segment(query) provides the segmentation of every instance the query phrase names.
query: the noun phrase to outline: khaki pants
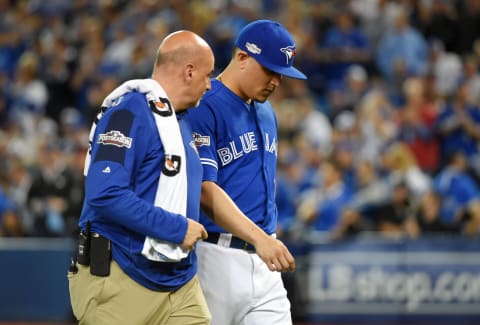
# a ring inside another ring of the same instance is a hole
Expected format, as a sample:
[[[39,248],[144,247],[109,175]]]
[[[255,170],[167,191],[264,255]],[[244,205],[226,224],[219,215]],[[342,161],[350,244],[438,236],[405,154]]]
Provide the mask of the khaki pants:
[[[175,291],[166,292],[152,291],[140,285],[127,276],[120,268],[116,262],[112,261],[110,277],[100,277],[91,275],[88,267],[78,265],[79,271],[75,274],[69,272],[68,276],[71,302],[74,314],[81,324],[88,325],[102,325],[106,324],[125,325],[188,325],[210,324],[211,316],[196,276],[182,287]]]

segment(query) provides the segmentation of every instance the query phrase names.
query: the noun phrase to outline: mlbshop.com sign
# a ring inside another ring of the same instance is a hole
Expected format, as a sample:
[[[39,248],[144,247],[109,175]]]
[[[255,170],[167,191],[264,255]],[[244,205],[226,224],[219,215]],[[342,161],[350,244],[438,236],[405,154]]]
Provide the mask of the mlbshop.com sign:
[[[358,240],[332,244],[312,245],[305,256],[306,266],[301,272],[304,279],[296,281],[302,288],[304,304],[303,312],[312,320],[352,320],[368,322],[374,319],[402,319],[402,323],[417,323],[428,319],[435,322],[449,321],[468,322],[474,321],[480,324],[480,244],[475,241],[458,238],[451,239],[441,238],[427,238],[417,241],[392,242],[381,240]]]

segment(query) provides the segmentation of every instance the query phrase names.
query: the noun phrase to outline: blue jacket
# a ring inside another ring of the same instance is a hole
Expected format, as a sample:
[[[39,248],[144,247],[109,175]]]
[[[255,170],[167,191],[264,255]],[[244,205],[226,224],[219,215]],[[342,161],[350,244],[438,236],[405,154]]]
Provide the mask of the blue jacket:
[[[184,216],[169,212],[153,205],[155,198],[158,182],[164,159],[164,151],[152,113],[144,95],[137,93],[128,93],[107,110],[98,123],[93,140],[91,151],[91,162],[86,179],[86,195],[79,224],[84,230],[87,220],[91,221],[91,229],[112,241],[112,257],[127,275],[140,284],[152,290],[173,290],[180,287],[191,279],[197,271],[196,254],[190,253],[188,257],[177,263],[152,262],[146,259],[141,253],[145,237],[148,236],[173,242],[179,244],[183,241],[187,228],[187,221]],[[177,114],[186,154],[188,187],[187,217],[195,220],[199,219],[199,213],[202,167],[191,136],[192,132],[181,115]],[[117,136],[115,144],[102,141],[107,134]]]

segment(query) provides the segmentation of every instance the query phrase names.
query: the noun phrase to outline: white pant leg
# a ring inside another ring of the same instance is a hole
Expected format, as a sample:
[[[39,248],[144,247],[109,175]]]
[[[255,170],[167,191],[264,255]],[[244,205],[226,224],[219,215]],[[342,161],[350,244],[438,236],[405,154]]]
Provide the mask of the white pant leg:
[[[239,249],[227,248],[213,244],[200,241],[197,245],[198,267],[198,277],[212,316],[212,325],[237,325],[241,324],[250,325],[287,325],[291,324],[290,304],[287,298],[280,273],[270,271],[260,258],[255,254],[251,254]]]
[[[287,297],[287,293],[281,277],[281,273],[270,271],[264,262],[255,254],[253,254],[254,262],[254,303],[251,310],[245,316],[241,325],[292,325],[290,302]]]
[[[253,285],[252,281],[251,272],[253,265],[250,255],[238,249],[227,248],[210,243],[199,241],[197,244],[198,268],[198,277],[209,308],[212,315],[211,325],[238,325],[243,317],[250,307],[252,299],[252,289]]]

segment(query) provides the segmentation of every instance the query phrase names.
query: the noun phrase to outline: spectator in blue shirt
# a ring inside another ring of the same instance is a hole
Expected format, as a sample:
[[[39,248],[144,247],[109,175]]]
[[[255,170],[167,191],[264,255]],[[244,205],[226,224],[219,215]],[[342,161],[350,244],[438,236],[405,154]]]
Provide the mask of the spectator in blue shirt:
[[[370,60],[370,50],[368,41],[362,30],[355,25],[354,18],[350,12],[346,11],[341,11],[336,18],[335,25],[328,29],[321,45],[321,51],[326,53],[325,61],[326,65],[324,71],[326,75],[327,82],[342,81],[346,73],[349,66],[356,63],[357,64],[365,63]]]
[[[328,159],[323,162],[321,168],[321,176],[323,181],[320,187],[309,192],[302,201],[299,206],[298,213],[299,217],[308,222],[313,230],[323,233],[328,237],[332,235],[336,227],[338,227],[343,209],[350,203],[353,198],[352,192],[344,182],[343,179],[342,169],[339,163],[333,159]]]
[[[460,82],[459,86],[456,91],[454,99],[446,104],[439,115],[437,121],[436,126],[441,138],[441,154],[442,162],[444,165],[449,155],[459,150],[468,158],[469,167],[476,170],[476,176],[480,175],[478,164],[480,157],[478,146],[478,142],[480,139],[480,133],[479,129],[480,123],[480,110],[477,105],[473,105],[468,102],[469,93],[466,83]]]
[[[376,58],[377,66],[383,76],[387,81],[391,83],[398,79],[413,75],[423,75],[426,71],[428,60],[428,46],[423,36],[413,27],[409,23],[407,15],[404,11],[400,10],[397,13],[393,28],[385,33],[381,39],[378,46]]]
[[[440,195],[441,199],[441,210],[440,212],[442,221],[452,225],[463,225],[463,232],[469,235],[478,235],[480,222],[480,194],[478,186],[470,175],[465,172],[467,163],[465,155],[457,150],[451,157],[449,162],[434,179],[433,186],[434,191]]]
[[[314,187],[314,181],[311,176],[298,153],[292,151],[283,156],[279,156],[279,169],[277,174],[275,200],[278,212],[277,227],[276,235],[280,237],[283,236],[288,237],[295,222],[295,215],[300,196],[306,191]]]

